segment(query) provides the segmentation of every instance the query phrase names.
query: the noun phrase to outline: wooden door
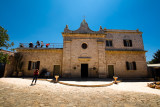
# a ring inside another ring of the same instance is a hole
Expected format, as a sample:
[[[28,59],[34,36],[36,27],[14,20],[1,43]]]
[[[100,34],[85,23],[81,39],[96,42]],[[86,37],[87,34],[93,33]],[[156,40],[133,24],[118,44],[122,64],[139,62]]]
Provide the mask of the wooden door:
[[[113,78],[114,74],[114,66],[112,65],[108,65],[108,72],[109,78]]]
[[[60,69],[60,65],[54,65],[54,67],[53,76],[57,75],[61,76]]]

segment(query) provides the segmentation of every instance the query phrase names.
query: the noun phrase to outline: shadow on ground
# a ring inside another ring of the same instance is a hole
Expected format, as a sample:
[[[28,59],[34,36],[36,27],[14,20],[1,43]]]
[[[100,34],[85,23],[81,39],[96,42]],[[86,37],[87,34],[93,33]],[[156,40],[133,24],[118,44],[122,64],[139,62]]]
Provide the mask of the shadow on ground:
[[[88,81],[100,81],[98,82],[103,81],[114,81],[114,79],[112,78],[59,78],[58,81],[77,81],[78,82],[83,81],[81,82]],[[125,82],[154,82],[152,78],[118,78],[117,82],[118,81]],[[45,80],[50,79],[55,80],[55,78],[40,78],[39,76],[38,80]],[[30,79],[30,80],[34,77],[25,77],[23,78],[21,79]],[[11,78],[13,78],[12,76]]]
[[[79,81],[77,82],[83,81],[81,82],[88,81],[114,81],[114,79],[110,78],[60,78],[57,80],[62,81]],[[128,78],[130,79],[124,78],[118,78],[117,82],[118,81],[125,82],[153,82],[153,80],[151,80],[148,78]],[[55,80],[55,78],[52,79]]]

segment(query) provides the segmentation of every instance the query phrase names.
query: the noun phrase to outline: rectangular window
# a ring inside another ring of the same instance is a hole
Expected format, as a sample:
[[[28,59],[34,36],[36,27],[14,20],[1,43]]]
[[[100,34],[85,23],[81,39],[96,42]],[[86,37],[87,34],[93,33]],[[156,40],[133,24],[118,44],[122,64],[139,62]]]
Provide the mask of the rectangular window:
[[[132,47],[132,40],[123,40],[125,48],[126,47]]]
[[[126,62],[126,66],[127,70],[136,70],[136,62]]]
[[[131,62],[129,62],[129,70],[134,70],[133,67],[133,63]]]
[[[28,66],[28,70],[37,69],[39,69],[40,63],[40,61],[29,61]]]
[[[32,62],[31,67],[33,68],[31,69],[36,69],[37,65],[37,62]]]
[[[108,47],[112,47],[112,40],[106,40],[106,46]]]

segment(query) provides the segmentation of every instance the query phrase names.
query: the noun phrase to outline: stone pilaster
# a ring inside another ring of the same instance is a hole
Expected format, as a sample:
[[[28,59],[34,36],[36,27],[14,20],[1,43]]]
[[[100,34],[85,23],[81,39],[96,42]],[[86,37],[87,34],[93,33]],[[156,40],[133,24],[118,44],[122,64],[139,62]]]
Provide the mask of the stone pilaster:
[[[105,44],[103,40],[99,40],[97,41],[98,45],[98,62],[99,68],[98,72],[99,74],[99,78],[106,78],[107,74],[106,73],[106,64],[105,51]]]
[[[71,41],[64,41],[63,52],[63,65],[62,69],[63,73],[62,71],[62,77],[71,77]]]

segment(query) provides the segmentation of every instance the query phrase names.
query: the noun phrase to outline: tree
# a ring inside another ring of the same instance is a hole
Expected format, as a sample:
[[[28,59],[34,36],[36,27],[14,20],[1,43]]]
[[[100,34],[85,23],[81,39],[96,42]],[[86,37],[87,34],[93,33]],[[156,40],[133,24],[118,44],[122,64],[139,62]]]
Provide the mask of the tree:
[[[1,51],[0,56],[0,63],[9,63],[8,60],[8,54],[3,54]]]
[[[155,58],[150,61],[148,62],[151,64],[155,64],[160,63],[160,50],[158,48],[158,50],[155,54],[154,52],[153,58]]]
[[[0,48],[3,47],[7,48],[7,49],[15,44],[13,42],[11,43],[7,43],[10,41],[9,36],[7,33],[8,31],[4,29],[4,28],[0,26]]]
[[[23,63],[22,58],[23,60],[23,55],[20,53],[15,53],[14,57],[15,63],[16,71],[21,71],[22,69]]]
[[[14,45],[14,43],[13,42],[9,43],[10,39],[9,40],[9,35],[7,34],[7,30],[6,30],[2,27],[0,25],[0,49],[4,48],[8,49],[10,47]],[[0,63],[8,63],[8,55],[1,52],[0,53]]]

